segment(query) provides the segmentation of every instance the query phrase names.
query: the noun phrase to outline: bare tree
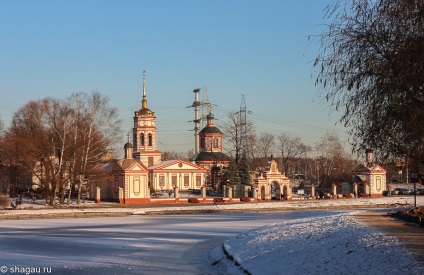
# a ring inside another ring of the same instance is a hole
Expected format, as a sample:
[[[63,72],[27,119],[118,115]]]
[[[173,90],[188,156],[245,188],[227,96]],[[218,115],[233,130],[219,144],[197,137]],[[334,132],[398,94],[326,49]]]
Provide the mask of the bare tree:
[[[248,121],[243,126],[240,121],[240,117],[239,113],[230,112],[226,114],[228,119],[223,127],[225,134],[224,138],[226,139],[226,149],[233,158],[234,156],[236,164],[238,164],[242,155],[244,145],[246,151],[252,151],[251,145],[252,133],[254,133],[254,129],[252,121]]]
[[[336,180],[347,180],[351,179],[350,173],[355,167],[357,163],[353,158],[346,153],[339,139],[336,135],[327,133],[326,135],[322,137],[315,145],[315,151],[319,154],[316,161],[318,166],[318,177],[322,180],[329,184],[329,180],[335,181]]]
[[[74,149],[72,158],[73,159],[70,171],[73,184],[78,183],[77,196],[77,203],[80,203],[82,184],[91,177],[98,174],[99,164],[102,158],[106,153],[109,147],[120,138],[120,126],[121,122],[118,118],[117,109],[109,107],[109,98],[102,96],[99,92],[95,91],[90,94],[80,93],[74,94],[66,100],[67,104],[75,110],[73,120],[72,118],[74,131],[73,142]]]
[[[108,107],[108,99],[95,92],[90,95],[81,93],[65,101],[49,98],[30,102],[21,108],[15,113],[11,126],[6,135],[6,140],[10,146],[9,159],[32,171],[35,178],[35,183],[49,192],[50,204],[54,203],[56,197],[60,192],[61,198],[63,204],[65,191],[70,186],[72,190],[78,183],[78,204],[83,180],[97,175],[100,161],[107,149],[119,135],[119,124],[116,109]]]
[[[4,156],[5,152],[4,152],[6,147],[4,145],[4,123],[0,116],[0,165],[3,162],[4,158]]]
[[[275,147],[275,136],[267,132],[263,132],[258,135],[251,136],[249,139],[249,156],[252,164],[255,169],[260,169],[264,167],[271,156]]]
[[[251,121],[246,121],[243,125],[241,122],[239,113],[230,112],[227,114],[228,120],[224,125],[224,129],[227,147],[227,151],[231,154],[232,158],[225,176],[232,184],[250,184],[250,167],[248,161],[248,157],[254,156],[255,144],[254,145],[255,130]]]
[[[279,147],[280,152],[283,163],[282,168],[283,166],[283,172],[287,174],[290,172],[294,164],[299,161],[300,158],[305,158],[307,153],[311,150],[310,146],[305,145],[301,140],[300,137],[293,137],[285,133],[281,133],[278,137]]]
[[[60,203],[63,204],[65,192],[69,184],[70,174],[65,172],[69,163],[69,159],[67,154],[68,150],[69,139],[71,132],[71,123],[70,118],[73,112],[69,107],[59,100],[49,99],[49,101],[45,101],[44,110],[45,113],[47,126],[52,131],[53,152],[54,160],[56,160],[58,183],[54,191],[54,195],[58,192],[60,192]]]
[[[2,119],[1,118],[0,116],[0,134],[3,134],[4,128],[4,123]]]
[[[270,157],[273,153],[276,144],[275,143],[275,137],[273,134],[266,132],[262,132],[257,139],[257,149],[260,156],[264,158]]]
[[[11,126],[6,136],[7,141],[10,147],[10,156],[13,162],[32,171],[35,179],[35,183],[49,192],[50,200],[50,204],[54,204],[54,199],[64,180],[63,172],[64,170],[63,159],[57,156],[57,150],[58,146],[56,136],[57,133],[50,128],[51,122],[47,114],[47,110],[56,107],[57,101],[47,97],[47,99],[36,101],[31,101],[16,112],[13,118]]]
[[[162,161],[169,160],[175,160],[179,159],[184,160],[190,160],[190,159],[194,154],[193,150],[192,150],[185,153],[180,153],[173,151],[166,151],[162,152]]]
[[[346,1],[336,0],[328,7],[326,15],[331,21],[326,30],[320,37],[320,50],[314,64],[318,71],[316,84],[322,88],[323,94],[333,107],[343,113],[340,121],[346,126],[351,128],[351,140],[355,149],[375,148],[388,155],[409,152],[410,157],[414,157],[424,162],[424,123],[424,108],[424,36],[424,5],[422,0],[379,0],[375,1],[369,0]]]

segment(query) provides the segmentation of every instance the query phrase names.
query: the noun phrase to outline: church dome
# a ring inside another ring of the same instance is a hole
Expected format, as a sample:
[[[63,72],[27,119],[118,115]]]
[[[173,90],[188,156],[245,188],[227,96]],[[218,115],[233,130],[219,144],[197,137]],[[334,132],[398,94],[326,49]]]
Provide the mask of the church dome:
[[[207,116],[207,123],[206,127],[205,127],[198,133],[201,134],[222,134],[222,132],[215,126],[214,121],[214,115],[211,113],[210,112]]]
[[[199,132],[201,134],[205,134],[209,133],[207,134],[213,133],[222,134],[222,133],[219,129],[218,127],[214,126],[210,126],[208,125]]]
[[[133,145],[129,142],[128,142],[124,145],[124,149],[131,148],[133,148]]]
[[[154,112],[152,111],[148,108],[144,108],[140,109],[137,113],[138,115],[145,116],[154,116]]]
[[[197,162],[201,162],[208,161],[214,162],[218,161],[219,162],[226,161],[230,161],[230,157],[229,157],[225,154],[221,152],[200,152],[197,156],[195,161]]]

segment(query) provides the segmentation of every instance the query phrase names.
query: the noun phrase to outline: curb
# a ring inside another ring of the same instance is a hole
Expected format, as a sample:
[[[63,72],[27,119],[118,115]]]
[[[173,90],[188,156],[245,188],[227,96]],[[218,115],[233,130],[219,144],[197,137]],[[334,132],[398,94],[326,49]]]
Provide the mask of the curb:
[[[236,266],[244,273],[250,275],[252,274],[247,270],[242,267],[242,265],[235,260],[234,259],[234,258],[226,249],[224,244],[222,244],[222,246],[223,252],[227,259],[231,261]]]
[[[317,206],[305,208],[293,207],[256,208],[252,204],[252,208],[234,209],[225,209],[221,208],[209,209],[198,209],[194,210],[190,209],[185,210],[180,208],[171,210],[163,210],[152,208],[140,208],[128,209],[124,212],[90,212],[90,208],[81,208],[77,209],[85,212],[80,211],[76,212],[68,212],[64,213],[59,210],[55,213],[38,214],[36,210],[31,210],[35,212],[28,214],[19,214],[20,210],[8,210],[0,215],[0,220],[40,219],[78,218],[101,217],[117,217],[135,215],[179,215],[202,214],[225,213],[263,212],[278,211],[299,211],[322,210],[364,209],[394,208],[398,208],[400,205],[398,204],[381,204],[377,205],[350,205],[344,206],[340,205],[336,206]],[[407,207],[410,206],[406,204],[401,207]],[[14,214],[13,211],[17,211],[18,213]]]

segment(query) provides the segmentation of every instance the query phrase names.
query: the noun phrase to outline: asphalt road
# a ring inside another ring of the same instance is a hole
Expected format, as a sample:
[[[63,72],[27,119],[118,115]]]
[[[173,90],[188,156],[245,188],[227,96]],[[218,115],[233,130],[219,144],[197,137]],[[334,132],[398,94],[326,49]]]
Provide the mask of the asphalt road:
[[[424,265],[424,228],[420,227],[415,224],[405,222],[392,217],[386,214],[391,210],[385,209],[381,209],[377,210],[369,210],[365,212],[358,212],[355,214],[355,218],[360,221],[368,225],[375,227],[384,232],[388,235],[393,236],[399,239],[404,242],[409,249],[415,254],[417,260]]]

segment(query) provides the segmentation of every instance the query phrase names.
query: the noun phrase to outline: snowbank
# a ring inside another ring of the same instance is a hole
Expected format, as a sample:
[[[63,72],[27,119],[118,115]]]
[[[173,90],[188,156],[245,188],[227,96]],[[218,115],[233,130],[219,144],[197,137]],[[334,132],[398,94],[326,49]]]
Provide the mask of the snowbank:
[[[225,250],[242,269],[252,274],[423,274],[424,270],[408,251],[404,245],[395,238],[387,236],[375,229],[358,223],[350,214],[341,214],[327,217],[308,218],[269,225],[264,227],[246,232],[234,238],[225,241],[224,246]]]

